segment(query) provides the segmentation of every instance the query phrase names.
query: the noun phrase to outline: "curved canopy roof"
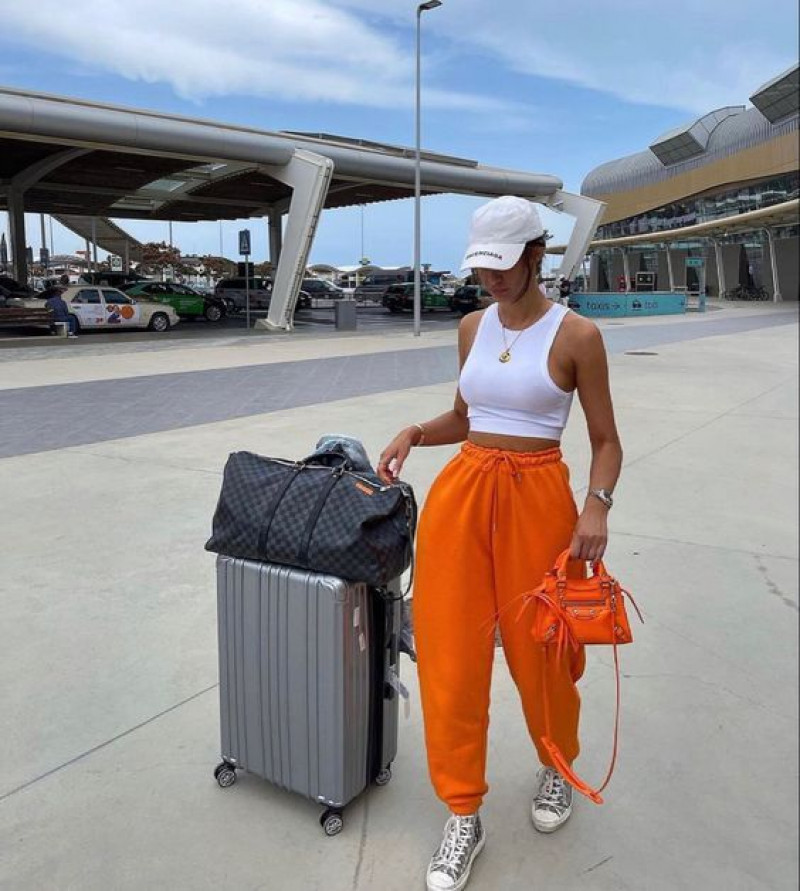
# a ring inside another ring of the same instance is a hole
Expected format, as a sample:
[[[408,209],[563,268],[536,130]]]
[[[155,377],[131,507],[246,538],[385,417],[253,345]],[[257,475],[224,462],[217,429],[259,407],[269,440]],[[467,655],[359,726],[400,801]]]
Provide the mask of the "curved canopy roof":
[[[0,87],[0,208],[7,208],[10,191],[24,193],[25,211],[69,215],[185,221],[247,218],[287,209],[292,190],[269,171],[289,165],[297,152],[307,151],[332,159],[335,171],[324,207],[340,207],[409,197],[414,194],[415,152],[407,148],[322,134],[273,132]],[[554,176],[482,166],[477,161],[425,152],[421,153],[422,194],[457,193],[493,196],[512,193],[543,201],[561,188],[563,182]]]
[[[745,106],[730,106],[718,109],[703,116],[692,123],[675,129],[664,134],[655,141],[650,147],[650,151],[666,166],[685,160],[706,151],[712,133],[720,123],[730,116],[741,113],[745,110]]]
[[[755,104],[748,108],[733,106],[718,109],[684,126],[662,135],[646,150],[602,164],[590,172],[582,182],[581,193],[593,197],[604,196],[653,184],[798,130],[798,105],[797,66],[760,88],[751,98]],[[773,116],[770,108],[781,112],[780,116]]]

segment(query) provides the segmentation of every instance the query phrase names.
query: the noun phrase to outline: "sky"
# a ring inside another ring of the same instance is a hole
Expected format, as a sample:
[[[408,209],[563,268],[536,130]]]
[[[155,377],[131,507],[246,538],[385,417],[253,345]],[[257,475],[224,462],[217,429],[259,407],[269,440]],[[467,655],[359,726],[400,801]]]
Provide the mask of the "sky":
[[[627,0],[538,2],[534,0],[443,0],[443,5],[422,15],[422,146],[427,150],[472,159],[486,165],[559,176],[567,190],[578,192],[585,176],[600,163],[641,151],[664,132],[724,105],[744,105],[759,86],[798,61],[798,14],[796,0],[671,0],[667,3]],[[39,0],[29,5],[18,0],[0,0],[0,85],[259,128],[329,133],[408,146],[414,146],[416,2],[405,0],[185,0]],[[363,255],[378,265],[411,265],[413,245],[412,199],[324,212],[309,262],[353,266]],[[464,196],[433,196],[422,200],[422,263],[456,271],[463,254],[471,213],[483,200]],[[266,222],[255,220],[173,224],[173,241],[185,254],[204,253],[236,255],[238,229],[251,228],[255,261],[267,258]],[[141,241],[168,240],[168,224],[125,220],[120,225]],[[542,214],[555,242],[565,242],[573,220],[548,211]],[[83,248],[80,239],[55,223],[52,247],[56,254]],[[27,216],[28,242],[37,254],[41,243],[39,217]]]

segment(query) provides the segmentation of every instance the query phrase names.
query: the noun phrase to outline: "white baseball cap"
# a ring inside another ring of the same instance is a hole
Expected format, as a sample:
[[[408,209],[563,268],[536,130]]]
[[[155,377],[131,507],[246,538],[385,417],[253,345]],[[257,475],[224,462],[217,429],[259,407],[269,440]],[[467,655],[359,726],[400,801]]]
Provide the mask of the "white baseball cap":
[[[514,196],[501,196],[476,209],[472,217],[468,247],[460,269],[485,268],[499,270],[508,270],[518,262],[527,243],[542,237],[545,231],[535,205],[526,199]]]

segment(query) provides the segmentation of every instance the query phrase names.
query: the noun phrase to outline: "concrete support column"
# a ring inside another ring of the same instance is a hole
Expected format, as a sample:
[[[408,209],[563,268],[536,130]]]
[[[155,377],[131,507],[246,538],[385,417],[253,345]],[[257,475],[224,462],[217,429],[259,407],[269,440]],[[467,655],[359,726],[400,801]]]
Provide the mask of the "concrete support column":
[[[666,257],[668,276],[669,288],[670,292],[675,290],[675,279],[672,259],[672,254],[669,246],[666,246]]]
[[[587,286],[587,290],[590,292],[598,292],[600,284],[600,258],[599,254],[595,253],[590,256],[590,265],[589,280]]]
[[[765,229],[768,240],[770,255],[770,260],[773,283],[773,302],[782,302],[782,298],[778,273],[778,266],[775,247],[775,241],[773,231],[769,228]]]
[[[269,259],[274,270],[277,268],[282,250],[282,213],[277,209],[271,209],[268,216],[268,223]]]
[[[27,285],[28,272],[24,210],[24,192],[18,189],[10,188],[8,192],[7,207],[9,222],[9,245],[12,258],[13,277],[22,285]]]
[[[262,166],[264,172],[292,188],[286,228],[286,243],[276,267],[269,310],[267,318],[256,320],[255,328],[273,331],[292,330],[294,311],[302,280],[305,276],[308,256],[333,173],[333,162],[328,158],[298,148],[287,166],[267,165]],[[277,224],[270,230],[280,231]]]
[[[718,240],[714,239],[712,241],[714,249],[716,263],[719,292],[718,297],[722,298],[723,294],[728,290],[727,285],[721,244]]]
[[[631,284],[630,280],[631,276],[630,269],[629,255],[627,250],[623,247],[622,251],[623,269],[625,280],[625,292],[628,293],[631,291]]]
[[[96,217],[91,217],[91,230],[92,252],[92,272],[97,272],[98,268],[97,241],[96,228]]]

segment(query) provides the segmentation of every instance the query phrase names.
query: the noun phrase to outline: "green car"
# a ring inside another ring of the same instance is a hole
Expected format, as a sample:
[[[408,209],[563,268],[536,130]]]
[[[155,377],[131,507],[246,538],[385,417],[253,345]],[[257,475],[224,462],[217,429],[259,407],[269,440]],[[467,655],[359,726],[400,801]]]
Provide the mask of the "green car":
[[[414,283],[397,283],[389,286],[385,291],[382,298],[382,305],[393,313],[399,313],[405,311],[413,311]],[[422,282],[421,286],[420,301],[422,311],[435,310],[441,309],[447,311],[451,310],[448,296],[441,288]]]
[[[202,316],[210,322],[221,322],[226,314],[226,306],[222,299],[212,296],[205,295],[188,286],[175,283],[165,283],[146,281],[127,286],[124,292],[133,298],[142,297],[172,306],[180,317],[197,317]]]

